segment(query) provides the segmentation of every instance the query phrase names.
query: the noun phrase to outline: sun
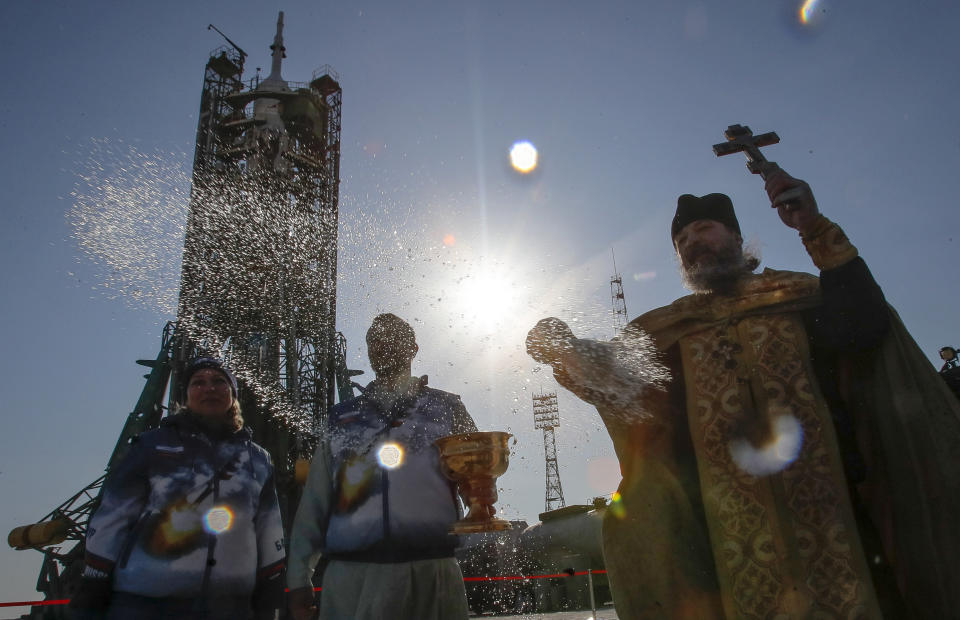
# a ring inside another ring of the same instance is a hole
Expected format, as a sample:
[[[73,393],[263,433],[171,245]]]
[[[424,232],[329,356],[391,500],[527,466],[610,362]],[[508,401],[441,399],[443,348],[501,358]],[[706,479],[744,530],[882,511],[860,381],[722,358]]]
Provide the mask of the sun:
[[[484,264],[470,274],[464,277],[459,281],[456,293],[458,301],[459,314],[473,323],[478,331],[489,332],[501,327],[517,310],[522,289],[511,272],[504,266]]]

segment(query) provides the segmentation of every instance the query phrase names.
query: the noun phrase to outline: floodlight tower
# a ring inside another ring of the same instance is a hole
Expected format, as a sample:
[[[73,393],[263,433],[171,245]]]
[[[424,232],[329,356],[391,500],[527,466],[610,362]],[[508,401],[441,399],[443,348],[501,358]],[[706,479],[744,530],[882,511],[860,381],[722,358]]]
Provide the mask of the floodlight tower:
[[[259,74],[245,82],[242,77],[245,53],[232,42],[212,52],[204,73],[183,260],[177,323],[178,338],[170,390],[171,401],[180,401],[183,387],[178,380],[187,361],[199,352],[226,358],[241,380],[240,400],[245,420],[254,432],[254,439],[270,452],[277,467],[277,483],[287,521],[297,498],[293,477],[295,459],[309,456],[321,419],[334,401],[338,335],[335,329],[336,299],[338,201],[342,93],[336,73],[326,65],[314,72],[310,82],[290,83],[280,75],[285,51],[283,39],[283,15],[280,11],[273,45],[271,73],[262,81]]]
[[[610,281],[611,291],[611,296],[614,318],[615,336],[619,336],[625,328],[628,322],[628,318],[621,276],[617,270],[614,251],[611,250],[613,256],[614,274]]]
[[[543,430],[544,439],[546,480],[545,503],[545,510],[549,511],[559,508],[565,507],[565,503],[558,468],[554,429],[559,426],[559,414],[556,393],[541,393],[533,395],[533,407],[535,428]]]

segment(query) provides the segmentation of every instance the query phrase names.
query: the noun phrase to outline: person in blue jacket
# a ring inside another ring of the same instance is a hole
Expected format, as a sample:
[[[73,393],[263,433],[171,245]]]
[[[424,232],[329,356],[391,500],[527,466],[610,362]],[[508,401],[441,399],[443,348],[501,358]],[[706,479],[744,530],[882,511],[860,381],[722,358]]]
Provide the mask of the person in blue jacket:
[[[946,346],[939,349],[939,354],[944,363],[940,370],[940,375],[955,395],[960,399],[960,358],[958,358],[956,347]]]
[[[108,474],[99,506],[89,521],[84,571],[79,591],[71,603],[77,617],[200,620],[274,618],[283,601],[285,555],[282,525],[270,455],[252,440],[250,430],[243,425],[234,375],[216,359],[205,357],[193,360],[185,371],[186,406],[161,421],[159,428],[141,434],[121,463]]]
[[[366,337],[370,365],[376,376],[359,397],[338,404],[330,410],[321,442],[315,454],[291,533],[288,580],[291,612],[296,620],[310,619],[317,611],[311,580],[318,560],[325,560],[319,614],[321,619],[379,620],[383,618],[427,620],[457,620],[469,616],[462,574],[453,553],[458,539],[447,531],[462,513],[455,487],[442,473],[435,439],[477,429],[458,395],[427,387],[427,377],[412,376],[411,367],[418,348],[412,327],[394,314],[380,314],[374,319]]]

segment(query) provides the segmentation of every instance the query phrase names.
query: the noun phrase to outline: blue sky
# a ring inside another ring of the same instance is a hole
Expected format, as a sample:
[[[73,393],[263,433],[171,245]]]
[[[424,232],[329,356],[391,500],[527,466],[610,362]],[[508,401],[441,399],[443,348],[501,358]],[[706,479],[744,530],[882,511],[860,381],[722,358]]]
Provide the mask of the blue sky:
[[[4,189],[0,233],[0,319],[6,330],[0,368],[0,525],[5,530],[36,520],[98,476],[142,387],[143,370],[133,360],[156,356],[162,325],[171,319],[200,86],[207,53],[223,42],[206,24],[213,23],[248,52],[247,76],[268,63],[278,9],[286,12],[284,78],[306,82],[315,68],[328,63],[339,72],[344,93],[338,327],[348,338],[351,366],[367,369],[361,334],[377,312],[392,311],[414,323],[421,349],[414,368],[437,387],[459,393],[482,429],[513,431],[518,440],[509,472],[501,480],[503,514],[533,521],[543,508],[543,445],[532,421],[531,392],[558,390],[562,424],[557,433],[560,470],[567,503],[584,503],[616,486],[612,448],[595,412],[561,388],[523,352],[523,335],[539,318],[553,314],[571,323],[578,336],[612,336],[609,282],[615,250],[631,318],[682,295],[668,232],[678,194],[722,191],[733,197],[746,241],[758,248],[767,267],[813,271],[799,240],[768,208],[760,179],[748,173],[740,155],[716,159],[710,148],[734,122],[780,134],[781,144],[765,148],[768,157],[811,184],[823,212],[844,227],[921,347],[933,361],[941,345],[960,343],[953,318],[959,303],[955,274],[959,217],[954,182],[960,162],[955,30],[960,9],[948,2],[887,3],[819,0],[812,26],[799,24],[796,1],[597,3],[518,2],[452,3],[187,2],[143,3],[9,0],[0,4],[0,49],[4,62],[0,180]],[[40,554],[0,549],[0,600],[33,599]],[[538,146],[541,166],[530,176],[519,175],[506,163],[510,144],[525,138]],[[102,223],[128,224],[131,232],[77,228],[78,207]],[[144,204],[156,204],[157,227],[143,223]]]

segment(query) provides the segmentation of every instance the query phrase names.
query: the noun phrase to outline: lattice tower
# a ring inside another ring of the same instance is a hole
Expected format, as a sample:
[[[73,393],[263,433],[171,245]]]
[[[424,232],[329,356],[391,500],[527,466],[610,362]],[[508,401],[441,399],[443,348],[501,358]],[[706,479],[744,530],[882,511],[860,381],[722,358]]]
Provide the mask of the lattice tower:
[[[177,327],[178,337],[170,400],[179,401],[183,389],[178,379],[187,360],[201,352],[225,358],[240,378],[243,415],[257,442],[269,450],[277,467],[278,490],[286,519],[291,518],[292,502],[284,506],[286,494],[296,495],[292,466],[298,457],[309,457],[322,418],[333,403],[335,394],[337,233],[342,90],[335,72],[327,66],[315,71],[309,83],[288,82],[281,77],[283,16],[281,11],[273,44],[271,74],[264,80],[259,75],[243,82],[244,52],[235,46],[218,48],[211,55],[204,72],[181,280]]]
[[[278,19],[270,77],[242,80],[245,53],[233,42],[212,52],[204,72],[182,271],[177,324],[165,327],[158,359],[137,361],[151,369],[141,396],[124,426],[106,472],[33,525],[15,528],[19,548],[39,549],[45,556],[36,588],[50,599],[70,598],[76,593],[84,563],[86,527],[111,466],[125,455],[134,436],[159,424],[168,380],[171,410],[182,398],[179,378],[187,361],[200,352],[226,358],[241,380],[240,399],[245,421],[253,430],[255,440],[271,452],[276,469],[277,488],[287,529],[297,504],[298,488],[292,477],[295,458],[310,454],[322,416],[333,403],[336,383],[341,400],[353,396],[344,338],[335,331],[335,293],[341,115],[341,91],[336,73],[327,66],[315,71],[309,83],[286,82],[281,75],[283,12]],[[57,607],[33,606],[29,618],[62,617]],[[65,552],[60,545],[67,542],[77,543]]]
[[[617,270],[615,259],[615,255],[613,255],[614,269],[614,274],[610,281],[612,306],[613,309],[615,336],[619,336],[625,328],[628,322],[628,318],[621,276]]]
[[[533,408],[535,428],[543,429],[545,457],[546,486],[545,495],[545,510],[550,511],[565,506],[557,459],[554,429],[559,426],[559,412],[556,393],[541,393],[533,395]]]

